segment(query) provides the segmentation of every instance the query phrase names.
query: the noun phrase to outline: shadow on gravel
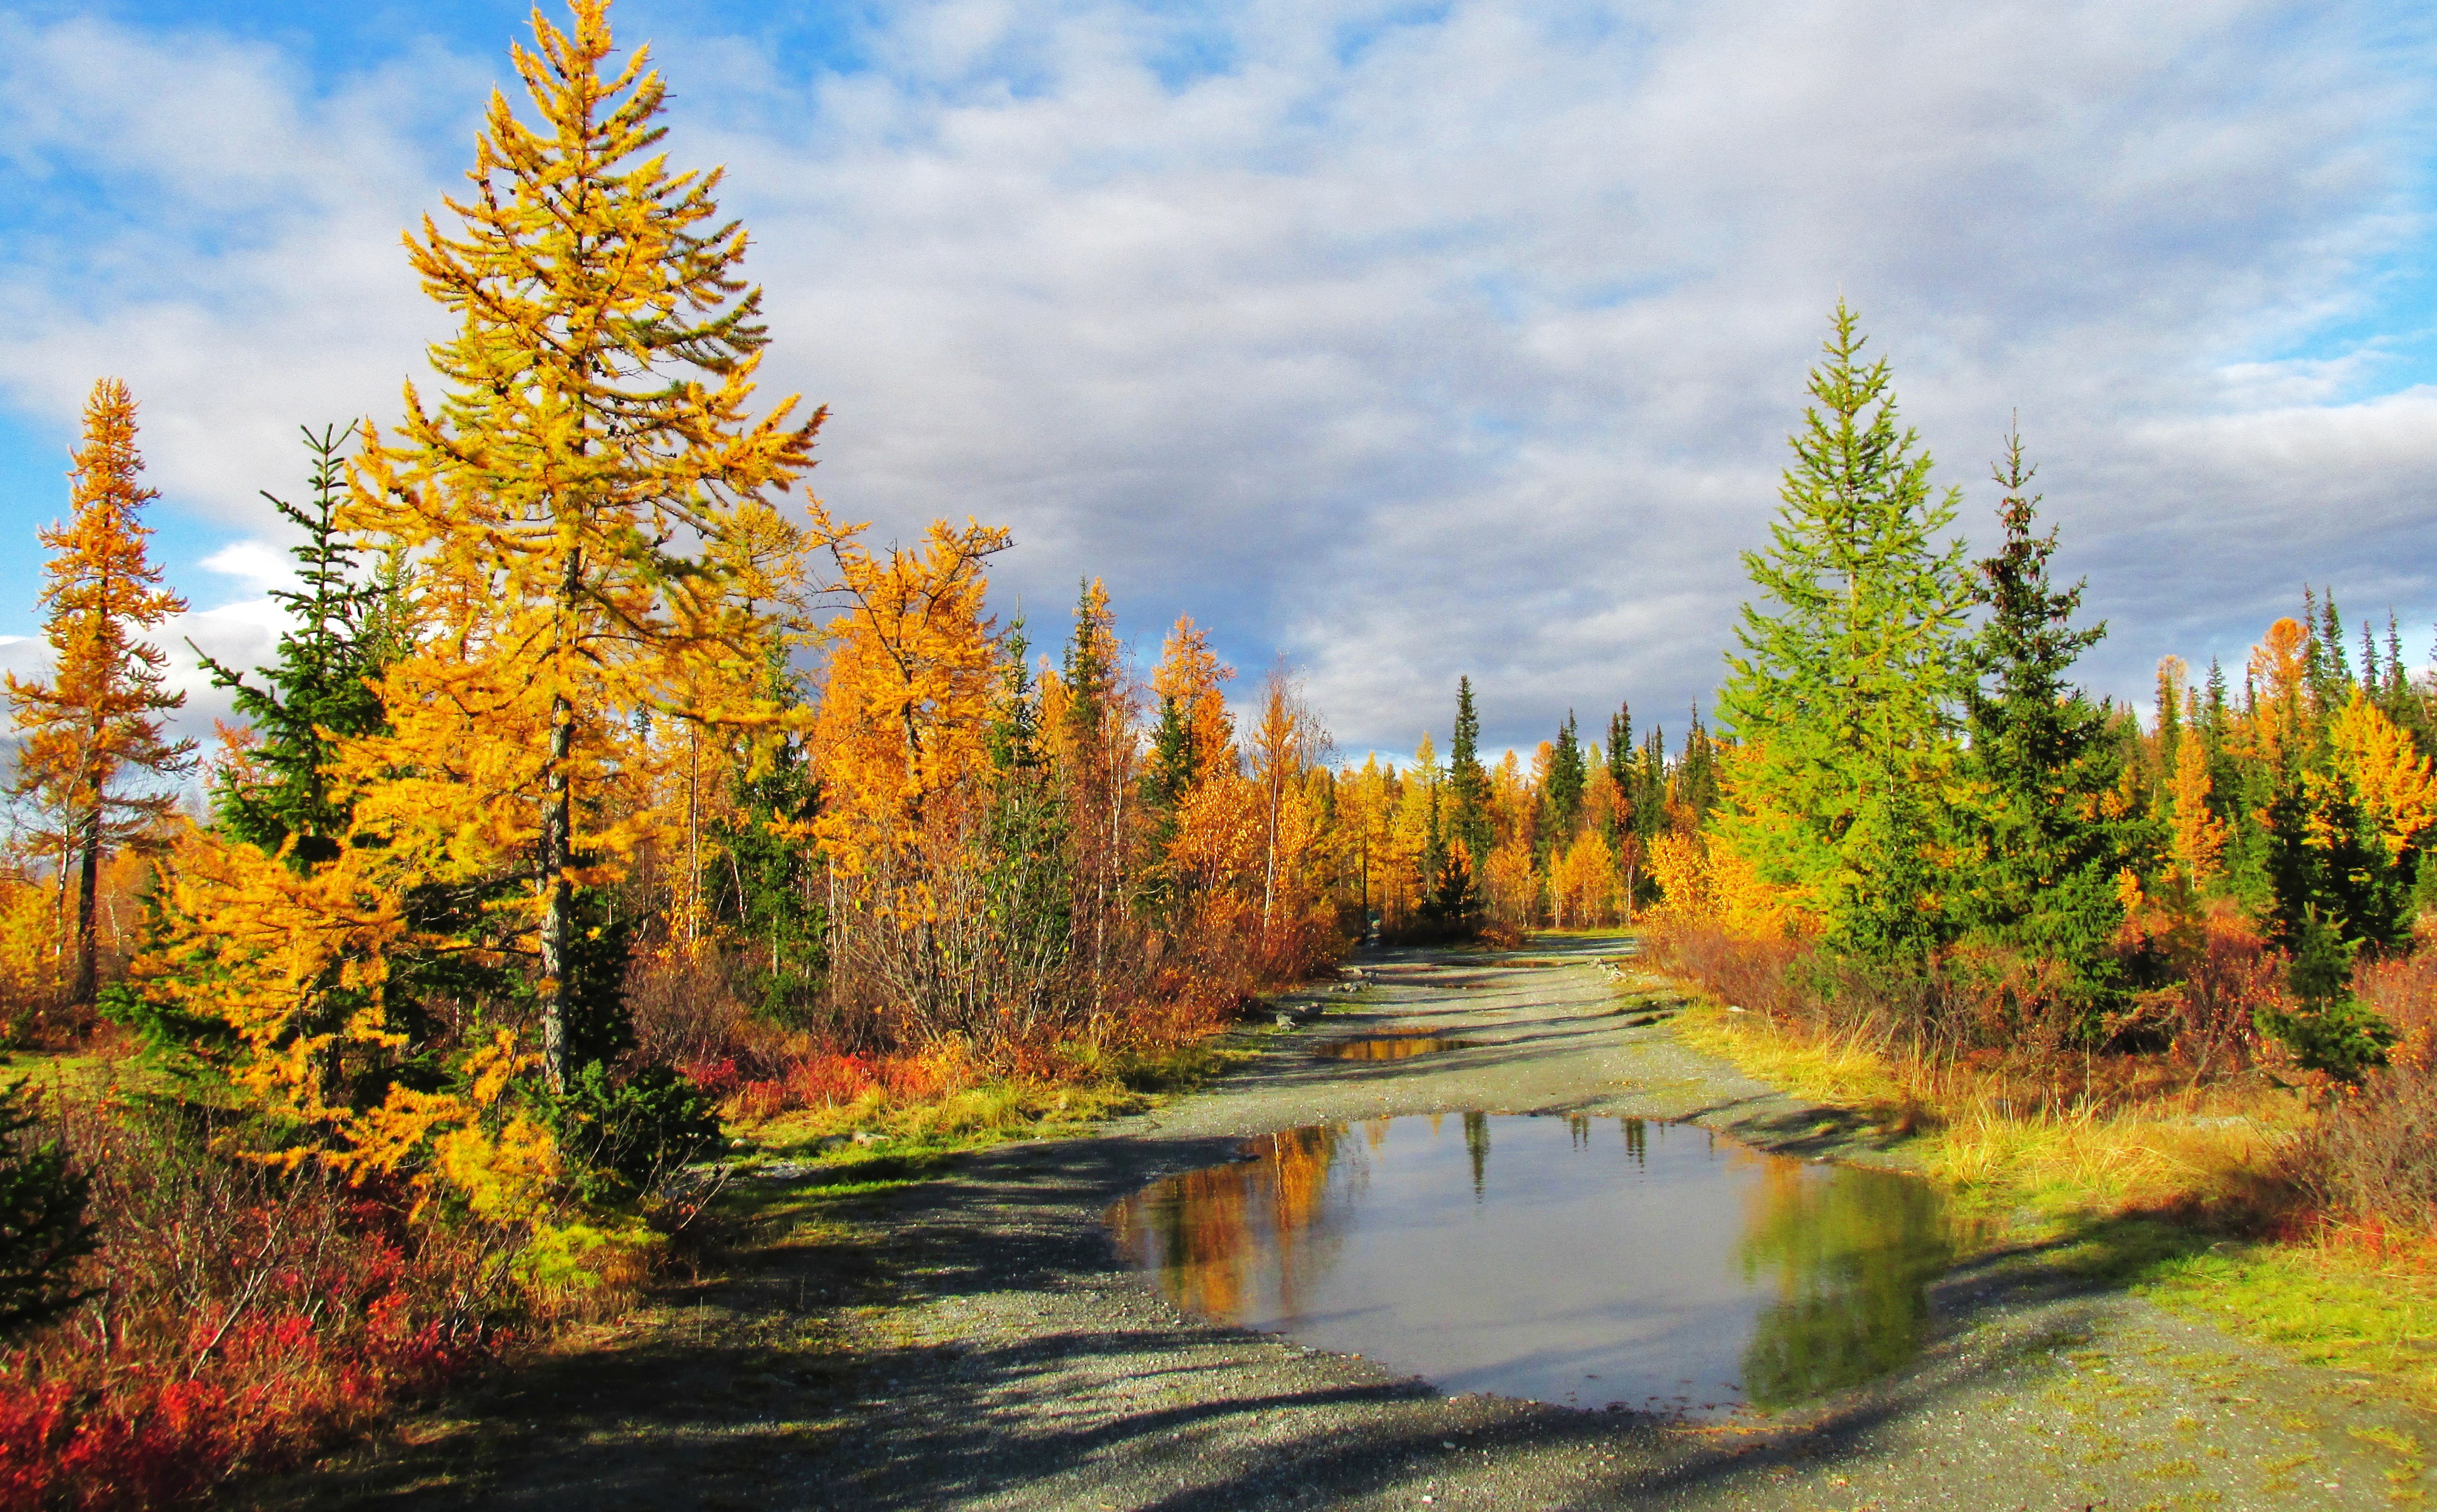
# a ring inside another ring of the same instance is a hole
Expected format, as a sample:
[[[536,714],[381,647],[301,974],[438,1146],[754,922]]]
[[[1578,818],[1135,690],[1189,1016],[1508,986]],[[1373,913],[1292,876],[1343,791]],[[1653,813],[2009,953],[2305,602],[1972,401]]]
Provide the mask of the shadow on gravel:
[[[939,1177],[875,1199],[871,1241],[765,1249],[718,1285],[663,1292],[657,1326],[497,1375],[405,1436],[269,1488],[257,1507],[752,1508],[1134,1507],[1170,1509],[1328,1506],[1365,1497],[1417,1499],[1432,1480],[1467,1488],[1442,1503],[1604,1507],[1658,1496],[1677,1505],[1770,1505],[1769,1474],[1853,1453],[1892,1419],[1929,1413],[1995,1372],[2019,1372],[2084,1336],[2095,1293],[2159,1257],[2164,1225],[2127,1224],[1990,1257],[1937,1285],[1937,1341],[1919,1366],[1817,1410],[1752,1431],[1685,1428],[1634,1415],[1439,1397],[1426,1386],[1332,1357],[1302,1357],[1258,1336],[1182,1322],[1123,1271],[1097,1214],[1155,1178],[1228,1160],[1239,1140],[1125,1135],[1008,1146],[961,1157]],[[841,1309],[923,1300],[964,1303],[944,1315],[1001,1321],[943,1344],[885,1333],[904,1312],[883,1312],[847,1351],[834,1344]],[[1792,1152],[1832,1141],[1816,1109],[1782,1116],[1755,1103],[1758,1135]],[[1270,1056],[1251,1075],[1277,1086],[1345,1078],[1346,1066]],[[1556,1024],[1546,1033],[1457,1054],[1521,1059],[1567,1053]],[[1366,1076],[1416,1074],[1393,1062],[1361,1069]],[[1029,1329],[1057,1301],[1062,1322]],[[1970,1354],[1950,1346],[1969,1329]]]

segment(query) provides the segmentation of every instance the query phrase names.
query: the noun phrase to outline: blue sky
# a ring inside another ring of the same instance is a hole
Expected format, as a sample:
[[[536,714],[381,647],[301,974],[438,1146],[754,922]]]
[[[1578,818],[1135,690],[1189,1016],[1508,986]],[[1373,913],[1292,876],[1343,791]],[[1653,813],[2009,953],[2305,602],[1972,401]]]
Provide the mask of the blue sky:
[[[1840,293],[1853,300],[1976,536],[1986,536],[1986,463],[2018,413],[2072,570],[2113,631],[2086,669],[2099,689],[2140,700],[2160,654],[2235,659],[2306,582],[2332,585],[2349,611],[2398,612],[2417,651],[2437,628],[2437,277],[2430,253],[2432,28],[2415,8],[2197,0],[2060,0],[1959,8],[1919,0],[1128,5],[1114,0],[747,6],[620,0],[621,41],[650,41],[672,87],[670,151],[680,165],[726,164],[773,317],[772,388],[833,405],[818,491],[885,538],[969,513],[1016,529],[998,591],[1043,630],[1087,573],[1104,576],[1146,660],[1175,614],[1191,612],[1248,673],[1286,655],[1348,749],[1408,749],[1471,674],[1494,744],[1542,739],[1569,706],[1595,724],[1623,696],[1674,730],[1711,687],[1826,313]],[[34,630],[35,526],[61,512],[76,408],[95,377],[124,376],[143,401],[162,561],[198,612],[176,631],[240,660],[267,641],[283,536],[255,490],[297,485],[296,424],[393,413],[436,327],[395,239],[454,185],[522,7],[381,4],[0,6],[0,637]]]

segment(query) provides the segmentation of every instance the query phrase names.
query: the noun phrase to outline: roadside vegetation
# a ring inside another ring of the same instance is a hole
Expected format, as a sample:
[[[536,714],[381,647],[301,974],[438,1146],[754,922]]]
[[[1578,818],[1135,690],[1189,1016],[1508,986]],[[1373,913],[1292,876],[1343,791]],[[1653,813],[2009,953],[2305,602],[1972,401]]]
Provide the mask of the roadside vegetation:
[[[2332,592],[2304,591],[2301,614],[2270,624],[2237,677],[2165,658],[2150,719],[2078,690],[2071,669],[2106,630],[2080,619],[2081,587],[2053,584],[2022,442],[2009,434],[1997,466],[1999,551],[1974,563],[1946,530],[1960,495],[1932,491],[1928,457],[1898,424],[1886,363],[1864,361],[1857,323],[1840,307],[1793,451],[1771,544],[1744,557],[1754,585],[1720,701],[1714,776],[1670,788],[1674,813],[1652,847],[1651,958],[1709,999],[1683,1024],[1689,1039],[1794,1092],[1857,1109],[1883,1134],[1911,1137],[1925,1169],[2013,1241],[2049,1245],[2054,1262],[2144,1288],[2320,1362],[2391,1375],[2437,1403],[2427,1340],[2437,1322],[2437,956],[2425,949],[2437,874],[2425,856],[2437,808],[2437,688],[2411,670],[2393,623],[2349,637]]]
[[[603,0],[513,54],[523,97],[492,99],[466,193],[409,234],[409,261],[454,326],[393,417],[307,428],[286,625],[269,667],[206,665],[237,711],[209,745],[174,737],[162,626],[185,607],[149,554],[137,396],[103,377],[86,404],[69,520],[44,530],[45,672],[7,681],[14,756],[0,885],[0,1028],[19,1055],[0,1107],[0,1506],[165,1506],[311,1455],[515,1345],[624,1310],[744,1208],[720,1169],[751,1158],[829,1161],[850,1190],[1001,1137],[1078,1129],[1221,1070],[1214,1037],[1265,993],[1327,970],[1361,939],[1518,942],[1527,931],[1649,926],[1656,958],[1717,1000],[1687,1032],[1793,1090],[1864,1108],[1985,1214],[2021,1220],[2086,1266],[2231,1311],[2252,1332],[2420,1380],[2437,1202],[2437,1021],[2418,923],[2436,902],[2437,692],[2411,671],[2394,624],[2353,642],[2328,593],[2270,626],[2239,677],[2165,659],[2151,721],[2078,691],[2071,668],[2103,632],[2051,581],[2020,439],[2003,443],[1996,555],[1972,564],[1851,314],[1840,305],[1712,725],[1691,710],[1676,746],[1628,710],[1488,761],[1471,680],[1458,683],[1446,756],[1425,732],[1412,762],[1345,764],[1283,662],[1244,692],[1189,617],[1139,665],[1096,579],[1045,649],[986,607],[1005,529],[940,518],[913,545],[876,543],[806,487],[826,411],[755,394],[768,336],[716,172],[680,171],[661,154],[659,76],[614,45]]]
[[[22,1091],[0,1113],[0,1506],[135,1507],[213,1497],[235,1477],[296,1463],[502,1352],[625,1310],[672,1267],[696,1264],[737,1196],[721,1170],[761,1150],[902,1173],[977,1142],[1084,1124],[1210,1072],[1209,1038],[1260,993],[1328,967],[1365,925],[1321,726],[1283,665],[1260,682],[1239,732],[1206,633],[1181,619],[1146,675],[1095,581],[1048,656],[985,607],[1004,529],[939,520],[913,546],[874,546],[804,487],[824,412],[754,394],[767,336],[715,172],[682,172],[660,154],[662,85],[642,52],[616,48],[601,0],[514,52],[522,97],[492,99],[466,192],[408,236],[410,263],[455,325],[391,422],[342,421],[305,431],[305,491],[275,501],[300,541],[272,664],[207,667],[238,716],[207,746],[174,737],[163,624],[184,607],[150,554],[137,397],[114,378],[91,390],[68,520],[44,530],[46,670],[7,684],[15,754],[0,900],[0,1011]]]

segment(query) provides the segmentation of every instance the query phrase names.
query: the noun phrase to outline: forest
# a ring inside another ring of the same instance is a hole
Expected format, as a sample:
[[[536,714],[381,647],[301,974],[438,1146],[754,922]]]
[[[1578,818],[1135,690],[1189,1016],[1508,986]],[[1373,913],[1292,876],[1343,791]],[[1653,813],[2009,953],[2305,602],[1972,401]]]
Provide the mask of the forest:
[[[1637,722],[1622,699],[1492,759],[1469,677],[1408,763],[1343,759],[1289,664],[1240,679],[1184,616],[1144,667],[1097,579],[1054,626],[993,618],[989,572],[1011,534],[968,518],[885,545],[808,489],[826,411],[756,391],[768,333],[717,171],[678,170],[659,151],[664,86],[640,49],[618,64],[603,0],[514,52],[526,98],[492,97],[464,195],[406,236],[412,270],[455,326],[390,418],[313,420],[273,501],[300,542],[272,664],[206,667],[237,712],[208,744],[174,737],[164,624],[186,607],[150,553],[138,395],[103,377],[85,404],[70,518],[41,532],[47,673],[9,681],[12,820],[0,883],[0,1014],[18,1057],[56,1067],[0,1097],[0,1496],[10,1505],[157,1506],[304,1459],[566,1320],[613,1316],[681,1259],[717,1189],[704,1164],[742,1130],[1009,1129],[1126,1103],[1278,990],[1326,972],[1365,942],[1515,945],[1540,929],[1632,928],[1655,958],[1749,1020],[1713,1030],[1728,1052],[1842,1055],[1924,1125],[2000,1093],[2018,1115],[2092,1119],[2208,1100],[2297,1132],[2243,1200],[2279,1231],[2427,1235],[2437,1217],[2425,853],[2437,814],[2437,690],[2393,622],[2346,621],[2332,589],[2306,589],[2238,667],[2162,659],[2152,714],[2085,693],[2074,666],[2106,632],[2050,571],[2025,444],[2002,446],[1993,555],[1974,561],[1851,311],[1837,306],[1713,710]]]

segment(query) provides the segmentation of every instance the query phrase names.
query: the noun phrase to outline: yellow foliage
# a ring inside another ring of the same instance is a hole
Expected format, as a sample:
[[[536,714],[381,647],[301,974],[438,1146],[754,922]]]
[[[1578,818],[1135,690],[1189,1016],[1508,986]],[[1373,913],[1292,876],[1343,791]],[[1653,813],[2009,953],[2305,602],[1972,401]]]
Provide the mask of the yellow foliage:
[[[311,1127],[327,1129],[345,1113],[325,1102],[333,1062],[351,1046],[392,1051],[405,1044],[381,1009],[392,957],[409,933],[399,894],[378,871],[388,864],[380,852],[351,847],[307,875],[298,875],[278,857],[206,831],[191,831],[180,841],[161,904],[164,927],[129,966],[130,987],[166,1007],[204,1012],[226,1023],[239,1044],[228,1069],[232,1081],[254,1104]]]
[[[2170,791],[2172,810],[2172,853],[2189,882],[2200,887],[2218,874],[2228,835],[2224,822],[2214,815],[2208,803],[2213,790],[2205,748],[2198,730],[2186,731],[2178,747]]]
[[[1158,697],[1175,702],[1192,734],[1196,777],[1233,770],[1236,765],[1232,718],[1225,708],[1223,685],[1236,675],[1234,669],[1221,663],[1208,646],[1209,630],[1196,626],[1189,614],[1180,617],[1165,641],[1162,659],[1153,676],[1152,688]]]
[[[2416,841],[2437,817],[2437,775],[2412,737],[2357,688],[2347,707],[2332,720],[2328,734],[2341,772],[2348,777],[2358,799],[2379,827],[2392,852],[2398,853]]]
[[[1796,890],[1766,880],[1753,863],[1722,837],[1679,830],[1655,835],[1648,859],[1650,873],[1661,890],[1658,917],[1671,923],[1710,924],[1739,938],[1760,940],[1807,936],[1816,932],[1817,920]]]
[[[346,1142],[324,1157],[353,1174],[417,1167],[413,1182],[426,1200],[443,1191],[454,1192],[476,1215],[500,1223],[536,1220],[548,1213],[563,1166],[555,1139],[545,1126],[510,1103],[509,1095],[517,1081],[537,1069],[540,1058],[519,1050],[512,1034],[503,1030],[467,1058],[457,1090],[429,1093],[394,1085],[378,1107],[336,1116],[332,1121]]]
[[[0,877],[0,1006],[12,1017],[29,1006],[50,1000],[62,987],[62,938],[55,888],[39,881],[16,877]]]
[[[675,823],[657,771],[669,755],[652,730],[676,721],[765,731],[781,717],[766,685],[767,649],[797,589],[806,536],[773,505],[809,466],[820,413],[798,419],[792,396],[758,418],[750,413],[763,337],[758,294],[738,277],[746,234],[714,202],[719,173],[675,172],[656,149],[665,89],[640,48],[613,76],[605,0],[574,0],[571,36],[535,15],[535,50],[515,48],[513,61],[540,127],[529,127],[495,91],[450,232],[427,218],[408,252],[426,291],[461,321],[429,355],[447,392],[431,407],[409,385],[394,445],[367,423],[342,526],[392,543],[408,564],[415,641],[383,679],[391,732],[356,743],[340,763],[364,824],[428,875],[531,877],[520,907],[541,966],[543,1044],[553,1085],[565,1072],[560,994],[579,888],[615,879],[640,842]],[[815,503],[812,540],[837,534]]]
[[[1482,874],[1494,916],[1502,923],[1521,926],[1536,922],[1538,887],[1529,845],[1521,835],[1511,835],[1497,846],[1488,859]]]
[[[2261,644],[2253,649],[2247,674],[2255,697],[2246,725],[2253,755],[2273,765],[2299,748],[2306,714],[2305,692],[2306,661],[2313,634],[2298,622],[2287,616],[2271,624]]]
[[[1002,658],[993,622],[983,615],[987,558],[1010,544],[1008,532],[973,523],[958,531],[943,520],[933,523],[919,553],[893,548],[881,560],[849,536],[829,543],[848,609],[830,625],[815,749],[827,802],[814,832],[839,870],[851,879],[870,871],[877,857],[911,852],[928,806],[976,779],[988,766],[983,736]]]
[[[1552,858],[1550,882],[1552,923],[1559,928],[1606,923],[1614,918],[1619,895],[1619,880],[1614,854],[1597,829],[1585,828],[1562,855]]]

